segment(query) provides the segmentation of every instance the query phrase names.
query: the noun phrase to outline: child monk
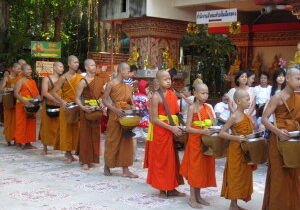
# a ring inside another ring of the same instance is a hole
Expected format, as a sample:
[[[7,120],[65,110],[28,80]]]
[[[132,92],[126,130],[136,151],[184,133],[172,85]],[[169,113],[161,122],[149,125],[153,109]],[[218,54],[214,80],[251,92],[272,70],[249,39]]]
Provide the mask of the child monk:
[[[283,160],[278,150],[277,143],[277,138],[281,141],[285,141],[291,138],[288,131],[295,131],[299,129],[296,124],[300,122],[300,96],[293,92],[300,89],[300,70],[297,68],[292,68],[287,70],[286,79],[286,87],[279,93],[273,96],[266,108],[263,114],[262,119],[263,124],[272,132],[270,139],[269,150],[269,160],[267,177],[265,191],[263,206],[262,210],[281,210],[285,209],[292,210],[300,210],[300,168],[289,168],[283,167]],[[277,126],[271,123],[268,119],[274,113],[275,115],[275,120]]]
[[[24,106],[30,106],[33,104],[29,100],[37,98],[37,99],[41,99],[40,98],[39,92],[37,88],[36,83],[31,77],[32,71],[31,66],[27,64],[22,64],[22,76],[16,83],[14,90],[14,94],[17,100],[16,105],[16,119],[15,136],[15,140],[17,144],[18,149],[35,149],[37,148],[30,143],[36,141],[36,117],[29,117],[25,111]]]
[[[249,108],[250,104],[250,97],[247,91],[242,89],[237,89],[233,96],[234,100],[237,105],[237,109],[233,113],[225,124],[220,133],[220,137],[226,139],[230,140],[230,141],[227,153],[227,159],[224,171],[223,180],[223,184],[221,194],[221,196],[231,200],[230,210],[235,210],[244,209],[237,205],[237,200],[240,199],[246,202],[251,200],[251,195],[253,191],[253,185],[252,176],[253,166],[247,164],[242,152],[240,144],[248,139],[244,136],[253,133],[253,124],[250,116],[244,114],[244,110]],[[231,135],[225,132],[231,128],[232,133]]]
[[[189,107],[187,115],[186,131],[190,134],[189,135],[182,162],[180,170],[180,173],[187,179],[190,186],[190,194],[189,205],[193,208],[201,208],[203,207],[199,204],[208,205],[210,204],[202,198],[200,194],[200,189],[210,187],[216,187],[215,168],[215,156],[207,156],[202,153],[201,148],[201,135],[210,135],[217,131],[207,128],[214,124],[216,118],[213,109],[210,105],[205,103],[208,98],[208,88],[205,84],[195,85],[195,92],[196,102]]]
[[[61,75],[63,74],[64,68],[63,64],[60,62],[55,62],[53,65],[53,74],[48,76],[44,77],[42,81],[42,90],[41,90],[44,101],[41,113],[40,137],[40,138],[43,144],[43,148],[42,155],[46,155],[47,153],[47,146],[54,146],[56,142],[59,137],[59,117],[51,117],[47,115],[46,111],[47,107],[54,109],[55,108],[59,108],[59,106],[58,106],[60,102],[53,97],[50,93],[51,91],[57,83]]]
[[[165,198],[169,196],[185,196],[185,194],[179,192],[175,189],[179,184],[183,184],[183,181],[179,174],[179,161],[176,157],[176,150],[174,146],[174,135],[178,136],[182,135],[181,127],[170,125],[166,111],[161,97],[158,92],[155,92],[152,99],[151,106],[151,115],[153,126],[153,130],[151,146],[149,153],[148,170],[147,183],[156,189],[160,190],[160,197]],[[159,71],[156,76],[158,80],[159,86],[164,96],[165,100],[168,105],[170,112],[175,123],[179,121],[176,115],[179,111],[176,94],[170,90],[171,82],[170,74],[165,71]]]

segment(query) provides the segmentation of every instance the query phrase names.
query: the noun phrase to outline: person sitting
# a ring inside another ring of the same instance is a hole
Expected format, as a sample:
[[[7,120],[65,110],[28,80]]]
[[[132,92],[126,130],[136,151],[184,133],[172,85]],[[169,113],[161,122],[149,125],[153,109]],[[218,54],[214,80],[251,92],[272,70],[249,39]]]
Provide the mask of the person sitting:
[[[216,104],[214,108],[215,113],[217,117],[217,125],[224,125],[229,118],[230,116],[230,112],[228,104],[229,99],[226,93],[222,96],[222,101]]]

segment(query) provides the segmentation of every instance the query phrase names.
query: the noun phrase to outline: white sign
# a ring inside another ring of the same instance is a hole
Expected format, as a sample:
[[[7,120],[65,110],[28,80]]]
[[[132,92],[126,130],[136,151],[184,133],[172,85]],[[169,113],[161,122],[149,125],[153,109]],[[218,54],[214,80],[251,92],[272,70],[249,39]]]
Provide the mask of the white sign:
[[[235,9],[226,9],[218,10],[202,11],[198,11],[196,17],[196,23],[199,24],[217,23],[224,22],[236,22],[237,20],[237,8],[233,8]]]

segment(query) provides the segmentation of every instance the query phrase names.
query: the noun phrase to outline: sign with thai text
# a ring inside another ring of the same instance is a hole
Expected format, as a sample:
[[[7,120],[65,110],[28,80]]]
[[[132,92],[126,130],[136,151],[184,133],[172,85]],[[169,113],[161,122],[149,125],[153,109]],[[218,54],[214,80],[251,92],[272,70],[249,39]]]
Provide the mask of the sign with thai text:
[[[202,11],[198,11],[196,17],[196,23],[199,24],[219,23],[224,22],[236,22],[237,20],[237,9],[235,8],[233,9],[226,9],[218,10]]]
[[[40,77],[41,77],[47,76],[53,74],[53,66],[54,62],[44,61],[36,61],[36,71]]]
[[[31,55],[32,57],[49,58],[61,58],[61,43],[59,42],[53,42],[35,41],[31,41]]]

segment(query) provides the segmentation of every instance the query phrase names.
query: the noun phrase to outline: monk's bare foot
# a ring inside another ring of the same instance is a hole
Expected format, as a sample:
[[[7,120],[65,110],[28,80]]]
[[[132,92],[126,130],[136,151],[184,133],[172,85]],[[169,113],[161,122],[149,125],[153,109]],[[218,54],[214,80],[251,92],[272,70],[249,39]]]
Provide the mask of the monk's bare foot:
[[[47,151],[43,150],[40,154],[43,155],[47,155]]]
[[[239,206],[238,205],[239,210],[248,210],[244,208],[243,208]]]
[[[123,172],[123,176],[122,174],[123,177],[132,178],[138,178],[139,176],[135,174],[131,173],[133,172],[127,171],[129,172]]]
[[[96,168],[96,164],[91,163],[90,165],[89,163],[89,167],[92,168]]]
[[[239,210],[239,207],[237,206],[230,206],[229,210]]]
[[[197,202],[206,206],[209,206],[211,204],[205,200],[201,197],[198,197],[197,200]]]
[[[110,168],[109,167],[105,165],[104,168],[104,175],[107,176],[112,176],[111,171],[110,173]]]
[[[7,146],[12,146],[11,142],[7,142]]]
[[[197,201],[193,201],[189,199],[188,203],[191,208],[202,209],[202,207]]]
[[[22,150],[23,146],[21,144],[17,144],[16,149],[18,150]]]
[[[36,149],[38,148],[34,146],[29,143],[26,143],[23,148],[24,149]]]
[[[67,165],[68,164],[71,164],[73,162],[71,158],[69,156],[66,160]]]
[[[184,197],[187,195],[184,193],[180,192],[175,189],[171,191],[167,191],[167,196]]]
[[[48,152],[47,147],[47,145],[43,145],[43,152],[42,150],[41,155],[47,155],[47,150]]]
[[[168,198],[166,192],[164,191],[160,191],[159,196],[159,198],[166,199]]]
[[[83,165],[82,169],[85,170],[89,170],[89,168],[88,164],[83,164]]]
[[[73,161],[77,161],[77,160],[71,153],[71,156],[70,156],[72,160]]]

